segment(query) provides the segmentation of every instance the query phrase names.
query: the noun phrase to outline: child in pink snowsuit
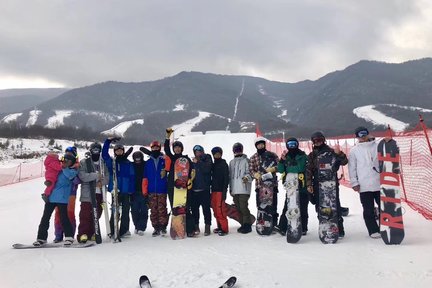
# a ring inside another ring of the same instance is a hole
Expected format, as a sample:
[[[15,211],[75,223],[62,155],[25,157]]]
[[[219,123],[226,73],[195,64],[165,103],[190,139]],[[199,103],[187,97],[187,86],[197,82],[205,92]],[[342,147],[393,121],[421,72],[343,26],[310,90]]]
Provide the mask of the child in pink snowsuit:
[[[43,200],[48,199],[55,186],[58,176],[59,172],[62,171],[62,165],[60,160],[59,159],[57,154],[53,152],[49,152],[47,156],[44,161],[45,171],[45,180],[44,184],[47,186],[42,196]]]

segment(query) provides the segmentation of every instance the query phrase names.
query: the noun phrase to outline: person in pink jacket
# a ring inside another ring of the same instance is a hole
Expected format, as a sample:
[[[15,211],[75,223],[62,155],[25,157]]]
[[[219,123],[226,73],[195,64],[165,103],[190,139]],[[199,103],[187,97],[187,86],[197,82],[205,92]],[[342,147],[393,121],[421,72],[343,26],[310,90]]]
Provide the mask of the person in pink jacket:
[[[55,186],[58,176],[58,175],[62,169],[62,165],[58,155],[54,152],[49,152],[47,156],[44,161],[45,171],[45,181],[44,183],[46,187],[43,194],[41,195],[43,200],[47,202],[49,197],[51,194]]]

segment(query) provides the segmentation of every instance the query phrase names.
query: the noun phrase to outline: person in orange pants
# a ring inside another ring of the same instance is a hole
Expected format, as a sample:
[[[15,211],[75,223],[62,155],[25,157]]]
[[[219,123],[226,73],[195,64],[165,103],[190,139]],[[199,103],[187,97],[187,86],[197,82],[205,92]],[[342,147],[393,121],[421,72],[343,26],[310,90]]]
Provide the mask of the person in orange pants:
[[[227,162],[222,158],[223,150],[219,147],[215,147],[211,151],[214,161],[212,168],[212,178],[211,187],[212,191],[211,196],[211,206],[213,210],[217,223],[218,228],[216,228],[213,232],[219,234],[217,235],[223,236],[227,234],[229,230],[228,225],[226,206],[225,202],[227,194],[227,190],[229,182],[229,168]]]

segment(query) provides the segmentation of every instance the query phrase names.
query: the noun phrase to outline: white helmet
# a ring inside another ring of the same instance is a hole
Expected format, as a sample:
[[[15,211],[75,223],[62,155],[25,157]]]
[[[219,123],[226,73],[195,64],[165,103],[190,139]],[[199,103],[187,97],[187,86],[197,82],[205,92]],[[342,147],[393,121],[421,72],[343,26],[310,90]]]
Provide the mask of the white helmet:
[[[263,143],[265,146],[266,142],[266,139],[263,137],[257,137],[255,140],[255,148],[259,143]]]

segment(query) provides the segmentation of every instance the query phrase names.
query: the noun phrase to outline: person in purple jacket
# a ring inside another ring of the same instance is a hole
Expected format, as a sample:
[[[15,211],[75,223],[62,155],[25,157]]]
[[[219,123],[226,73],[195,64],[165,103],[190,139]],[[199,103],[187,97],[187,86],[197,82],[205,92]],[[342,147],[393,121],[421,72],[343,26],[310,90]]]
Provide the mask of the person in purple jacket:
[[[37,239],[33,244],[35,246],[41,246],[47,243],[48,233],[51,215],[56,207],[59,209],[60,217],[65,236],[64,246],[71,246],[74,240],[73,235],[74,237],[73,229],[67,213],[67,207],[72,187],[72,182],[79,172],[75,169],[71,167],[76,163],[76,157],[70,154],[64,154],[62,165],[63,168],[59,175],[53,190],[44,206],[44,211],[38,228]]]

